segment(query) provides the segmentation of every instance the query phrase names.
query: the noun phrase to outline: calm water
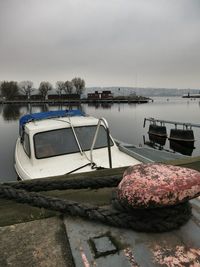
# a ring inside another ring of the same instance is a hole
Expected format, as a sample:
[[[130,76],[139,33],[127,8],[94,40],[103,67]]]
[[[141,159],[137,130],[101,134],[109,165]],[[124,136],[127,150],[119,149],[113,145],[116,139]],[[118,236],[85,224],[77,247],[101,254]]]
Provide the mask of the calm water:
[[[149,125],[147,121],[145,129],[143,127],[144,117],[153,117],[159,119],[178,121],[185,122],[200,123],[200,99],[192,100],[177,98],[168,98],[164,97],[162,98],[154,98],[154,102],[146,104],[123,104],[101,105],[91,105],[85,104],[80,107],[72,107],[75,108],[80,108],[88,114],[93,115],[96,117],[102,117],[106,118],[109,124],[112,136],[122,141],[136,145],[143,146],[150,141],[147,133]],[[13,165],[14,165],[14,150],[15,144],[18,134],[18,120],[20,116],[27,113],[31,110],[35,112],[51,110],[56,110],[61,107],[43,105],[41,106],[34,106],[0,105],[0,181],[11,181],[16,180],[16,176]],[[186,150],[180,147],[175,147],[177,151],[194,156],[200,155],[200,128],[193,128],[195,139],[195,148],[190,148]],[[161,142],[166,144],[162,147],[166,150],[174,151],[174,149],[168,139]],[[166,125],[168,134],[168,136],[173,125]],[[154,140],[158,146],[160,140]],[[63,106],[62,109],[68,109],[68,106]]]

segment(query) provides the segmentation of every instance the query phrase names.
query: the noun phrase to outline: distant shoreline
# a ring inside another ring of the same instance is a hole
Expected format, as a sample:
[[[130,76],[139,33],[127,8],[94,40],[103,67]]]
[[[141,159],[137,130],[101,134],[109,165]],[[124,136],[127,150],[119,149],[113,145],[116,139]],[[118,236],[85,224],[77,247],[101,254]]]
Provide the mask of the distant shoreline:
[[[3,104],[54,104],[79,103],[79,104],[84,103],[147,103],[153,100],[149,98],[145,98],[147,99],[104,99],[96,99],[98,100],[92,99],[88,99],[64,100],[0,100],[0,103]]]

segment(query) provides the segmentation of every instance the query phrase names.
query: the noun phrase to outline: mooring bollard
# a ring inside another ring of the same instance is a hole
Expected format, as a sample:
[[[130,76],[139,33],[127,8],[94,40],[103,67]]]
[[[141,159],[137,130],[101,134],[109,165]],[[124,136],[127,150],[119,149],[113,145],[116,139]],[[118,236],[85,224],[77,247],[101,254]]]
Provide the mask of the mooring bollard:
[[[158,163],[150,163],[146,164],[139,164],[128,168],[124,173],[123,178],[118,187],[118,191],[117,192],[119,201],[128,206],[135,209],[138,208],[153,208],[170,206],[179,204],[189,200],[196,197],[200,194],[200,172],[187,168],[180,167],[171,165],[167,165]]]
[[[139,164],[128,168],[124,173],[122,181],[120,182],[116,191],[116,197],[114,203],[114,207],[118,209],[125,210],[134,218],[134,226],[133,228],[139,231],[160,232],[176,229],[186,223],[191,217],[191,207],[188,200],[196,197],[200,195],[200,172],[191,169],[156,163],[151,163],[149,164]]]

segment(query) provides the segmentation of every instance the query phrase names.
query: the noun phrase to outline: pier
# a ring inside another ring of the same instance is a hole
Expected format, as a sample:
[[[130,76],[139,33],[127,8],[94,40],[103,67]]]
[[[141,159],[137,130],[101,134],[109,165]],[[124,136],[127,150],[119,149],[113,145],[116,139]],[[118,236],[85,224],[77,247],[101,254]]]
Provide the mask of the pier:
[[[115,103],[137,103],[141,104],[143,103],[147,103],[153,100],[146,98],[148,99],[82,99],[58,100],[48,100],[50,99],[44,100],[0,100],[0,104],[60,104],[83,104],[88,104],[93,103],[97,104],[110,103],[110,104]]]

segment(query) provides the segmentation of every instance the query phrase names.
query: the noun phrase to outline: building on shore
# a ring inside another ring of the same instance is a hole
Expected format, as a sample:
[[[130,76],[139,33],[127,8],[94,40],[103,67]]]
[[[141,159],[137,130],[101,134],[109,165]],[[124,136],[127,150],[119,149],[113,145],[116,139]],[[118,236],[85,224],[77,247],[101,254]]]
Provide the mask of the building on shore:
[[[100,92],[96,91],[93,93],[88,93],[87,95],[87,99],[90,100],[100,100],[109,99],[113,99],[113,93],[112,95],[111,91],[107,90],[108,91],[104,91]]]

